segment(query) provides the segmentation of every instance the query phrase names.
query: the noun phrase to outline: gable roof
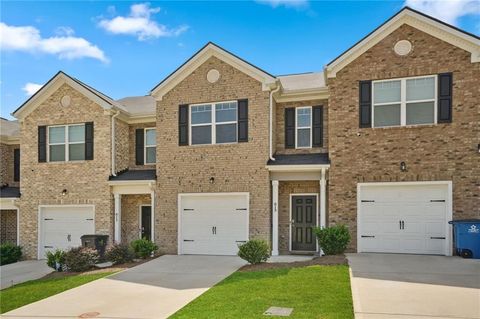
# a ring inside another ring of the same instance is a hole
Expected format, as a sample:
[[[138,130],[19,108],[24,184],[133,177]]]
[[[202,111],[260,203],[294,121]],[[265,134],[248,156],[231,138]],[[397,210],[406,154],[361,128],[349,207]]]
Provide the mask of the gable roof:
[[[212,42],[209,42],[184,63],[153,88],[150,92],[151,95],[159,99],[189,75],[212,56],[216,57],[243,72],[262,83],[265,90],[274,85],[276,80],[274,76],[217,45]]]
[[[480,37],[460,29],[409,7],[405,7],[366,36],[329,63],[326,65],[327,78],[335,77],[336,73],[398,28],[404,24],[410,25],[415,28],[471,53],[471,63],[480,62]]]
[[[105,109],[109,109],[116,108],[125,111],[124,107],[108,96],[82,82],[79,80],[70,76],[62,71],[59,71],[44,85],[40,89],[18,108],[11,114],[18,119],[23,119],[35,109],[62,85],[66,83]]]

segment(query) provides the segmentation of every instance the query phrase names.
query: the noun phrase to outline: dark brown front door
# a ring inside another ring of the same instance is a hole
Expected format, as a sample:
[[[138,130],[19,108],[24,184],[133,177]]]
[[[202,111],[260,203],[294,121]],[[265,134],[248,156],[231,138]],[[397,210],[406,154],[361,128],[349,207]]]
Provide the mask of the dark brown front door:
[[[147,240],[151,240],[151,206],[142,206],[141,209],[141,237],[147,239]]]
[[[317,223],[316,196],[292,196],[292,250],[307,251],[316,251],[316,239],[313,230]]]

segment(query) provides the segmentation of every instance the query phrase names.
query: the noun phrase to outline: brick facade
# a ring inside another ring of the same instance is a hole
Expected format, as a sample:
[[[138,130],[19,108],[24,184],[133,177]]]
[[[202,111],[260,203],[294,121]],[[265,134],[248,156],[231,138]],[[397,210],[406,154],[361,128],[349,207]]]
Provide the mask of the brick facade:
[[[137,165],[136,162],[136,156],[135,152],[136,142],[136,137],[135,135],[136,129],[145,128],[152,128],[156,126],[156,124],[154,123],[140,123],[136,124],[133,124],[129,125],[129,138],[128,143],[130,151],[129,152],[129,168],[132,169],[155,169],[155,164]]]
[[[118,172],[123,170],[129,167],[130,150],[129,143],[130,132],[129,125],[123,121],[115,118],[115,171]]]
[[[356,248],[356,186],[358,182],[420,181],[445,180],[453,181],[453,218],[480,218],[480,159],[477,148],[480,136],[480,126],[479,97],[480,63],[471,64],[471,54],[407,25],[403,25],[340,71],[335,78],[329,79],[330,98],[329,103],[329,148],[331,161],[329,211],[331,223],[346,223],[353,233],[352,249]],[[428,125],[413,127],[372,128],[359,129],[359,86],[358,81],[435,74],[453,71],[453,122],[448,124]],[[408,39],[413,45],[413,53],[403,57],[396,55],[392,49],[397,40]],[[406,161],[408,172],[400,172],[399,166],[402,161]]]
[[[140,195],[122,195],[121,203],[122,207],[122,242],[126,243],[130,243],[134,240],[139,239],[140,227],[140,205],[151,205],[151,200],[150,195],[146,194],[142,194]]]
[[[21,164],[21,191],[22,195],[18,202],[20,210],[20,240],[27,258],[37,258],[38,218],[39,205],[95,204],[95,227],[97,233],[112,235],[113,228],[113,197],[110,191],[110,187],[107,183],[111,164],[111,137],[110,129],[111,117],[109,113],[77,91],[64,84],[24,119],[21,125],[21,143],[22,147]],[[38,126],[80,123],[94,121],[94,160],[88,161],[38,163]],[[71,97],[71,105],[67,107],[60,106],[60,99],[67,94]],[[67,189],[68,194],[62,195],[62,189]]]
[[[8,242],[15,244],[17,243],[17,210],[5,210],[1,209],[0,212],[0,244]]]
[[[162,164],[157,166],[157,188],[158,192],[156,208],[156,239],[162,249],[169,253],[177,253],[177,193],[204,192],[250,192],[250,238],[262,238],[270,241],[270,228],[271,223],[269,174],[265,167],[269,148],[268,114],[269,102],[269,93],[262,91],[262,84],[213,56],[164,96],[162,100],[157,102],[157,162]],[[180,104],[187,104],[216,101],[236,100],[242,98],[249,98],[249,141],[245,143],[217,145],[187,146],[178,146],[178,108]],[[220,72],[220,79],[213,85],[206,80],[207,72],[214,67]],[[215,182],[211,185],[209,177],[215,177]]]
[[[20,148],[19,144],[15,145],[0,143],[0,186],[7,184],[12,187],[18,187],[20,182],[14,182],[14,150]]]
[[[290,213],[291,208],[290,197],[291,194],[319,194],[320,190],[319,181],[279,181],[279,208],[278,212],[279,218],[279,242],[278,240],[280,254],[289,254],[291,218]],[[319,212],[317,206],[317,220],[319,225]]]

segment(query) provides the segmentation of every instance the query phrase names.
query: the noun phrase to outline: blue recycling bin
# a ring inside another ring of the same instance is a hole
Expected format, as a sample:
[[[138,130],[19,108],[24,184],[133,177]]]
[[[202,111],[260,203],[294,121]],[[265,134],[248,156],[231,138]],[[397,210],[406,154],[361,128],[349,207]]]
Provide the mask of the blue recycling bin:
[[[455,243],[456,253],[464,258],[469,258],[480,259],[480,219],[467,219],[463,220],[456,220],[448,222],[453,225],[453,231]]]

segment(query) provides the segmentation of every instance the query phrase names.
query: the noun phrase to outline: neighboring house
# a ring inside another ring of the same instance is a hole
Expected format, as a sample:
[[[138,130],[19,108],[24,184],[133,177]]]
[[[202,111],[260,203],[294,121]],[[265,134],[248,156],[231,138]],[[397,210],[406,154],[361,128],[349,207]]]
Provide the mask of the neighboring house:
[[[12,202],[20,212],[20,243],[29,258],[43,258],[46,250],[80,245],[81,234],[93,233],[108,234],[111,242],[128,242],[141,237],[154,240],[164,253],[236,255],[238,244],[252,238],[265,239],[272,245],[272,254],[312,253],[318,250],[312,227],[344,223],[354,236],[350,249],[362,252],[416,253],[451,255],[452,249],[451,218],[480,218],[480,111],[480,38],[410,9],[405,8],[325,67],[324,72],[279,76],[273,76],[212,43],[208,44],[161,82],[146,96],[114,100],[61,71],[12,114],[21,122],[21,197]]]
[[[14,244],[18,243],[18,208],[15,204],[15,200],[19,198],[20,194],[19,188],[20,174],[20,133],[18,121],[9,121],[0,117],[0,243],[4,243],[9,242]]]

